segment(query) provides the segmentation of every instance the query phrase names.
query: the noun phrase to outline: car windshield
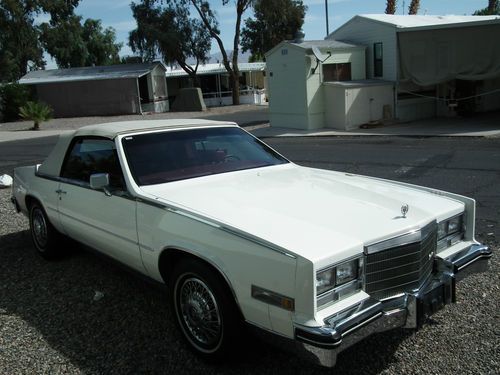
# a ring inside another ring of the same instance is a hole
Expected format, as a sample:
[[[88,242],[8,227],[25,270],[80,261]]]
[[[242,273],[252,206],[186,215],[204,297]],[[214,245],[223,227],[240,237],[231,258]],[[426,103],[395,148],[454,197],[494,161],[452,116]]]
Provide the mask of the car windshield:
[[[288,161],[260,141],[239,128],[235,127],[217,127],[213,128],[194,129],[134,135],[124,137],[122,142],[129,167],[136,182],[139,186],[157,184],[221,173],[288,163]]]

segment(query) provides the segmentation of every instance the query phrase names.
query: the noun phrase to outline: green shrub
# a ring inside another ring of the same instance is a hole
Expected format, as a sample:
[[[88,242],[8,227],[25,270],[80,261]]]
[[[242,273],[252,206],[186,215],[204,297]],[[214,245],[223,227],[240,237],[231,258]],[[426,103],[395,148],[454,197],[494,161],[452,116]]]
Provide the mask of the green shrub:
[[[19,114],[20,108],[28,102],[31,98],[31,91],[28,86],[13,83],[0,86],[0,101],[1,99],[0,107],[3,114],[3,121],[14,121],[20,118]]]
[[[25,105],[20,108],[19,114],[23,119],[35,121],[34,122],[33,130],[39,130],[41,122],[47,121],[52,118],[52,111],[51,107],[43,103],[37,102],[28,101]]]

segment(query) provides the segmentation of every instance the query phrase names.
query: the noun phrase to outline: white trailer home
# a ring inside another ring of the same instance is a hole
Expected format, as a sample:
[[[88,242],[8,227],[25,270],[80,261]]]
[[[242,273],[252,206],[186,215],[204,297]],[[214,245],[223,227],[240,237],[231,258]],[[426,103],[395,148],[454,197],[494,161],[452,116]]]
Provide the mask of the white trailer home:
[[[374,15],[357,15],[329,35],[326,39],[366,45],[366,70],[368,79],[382,80],[394,82],[397,92],[395,99],[395,115],[401,121],[408,121],[439,116],[453,116],[457,114],[469,114],[500,109],[500,44],[497,39],[500,34],[500,16],[409,16],[378,14]]]

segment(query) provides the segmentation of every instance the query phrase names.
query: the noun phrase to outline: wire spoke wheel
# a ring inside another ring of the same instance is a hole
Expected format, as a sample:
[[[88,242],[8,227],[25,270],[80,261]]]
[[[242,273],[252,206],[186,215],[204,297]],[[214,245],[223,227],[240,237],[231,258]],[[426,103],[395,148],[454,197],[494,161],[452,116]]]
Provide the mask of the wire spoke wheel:
[[[33,237],[35,241],[39,251],[45,251],[48,241],[48,234],[47,223],[45,217],[43,213],[40,208],[34,208],[32,215],[32,231]]]
[[[222,321],[218,304],[216,299],[208,286],[201,280],[195,277],[185,278],[178,289],[179,297],[180,317],[182,320],[182,324],[195,345],[207,350],[217,347],[221,339],[222,333]]]
[[[56,259],[60,254],[61,243],[63,238],[59,233],[52,225],[47,216],[42,206],[37,202],[33,202],[29,208],[29,217],[31,238],[36,251],[39,255],[48,260]]]
[[[234,353],[237,341],[241,332],[241,316],[230,290],[222,277],[218,275],[217,270],[196,259],[186,258],[179,261],[170,275],[169,286],[177,325],[192,351],[204,359],[210,361],[227,361]]]

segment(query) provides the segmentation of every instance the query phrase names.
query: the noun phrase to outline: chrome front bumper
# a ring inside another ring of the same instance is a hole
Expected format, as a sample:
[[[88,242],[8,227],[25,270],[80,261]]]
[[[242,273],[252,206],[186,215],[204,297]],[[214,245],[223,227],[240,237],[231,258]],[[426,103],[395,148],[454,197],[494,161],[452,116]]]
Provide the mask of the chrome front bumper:
[[[370,298],[340,313],[325,319],[325,325],[318,327],[310,327],[295,325],[296,349],[301,356],[323,366],[332,367],[336,364],[337,354],[366,337],[374,333],[386,331],[397,327],[412,328],[419,328],[428,316],[441,309],[447,304],[455,302],[455,288],[456,282],[473,273],[486,271],[492,252],[487,246],[475,244],[446,259],[435,258],[433,278],[415,293],[405,293],[386,300],[380,301]]]

